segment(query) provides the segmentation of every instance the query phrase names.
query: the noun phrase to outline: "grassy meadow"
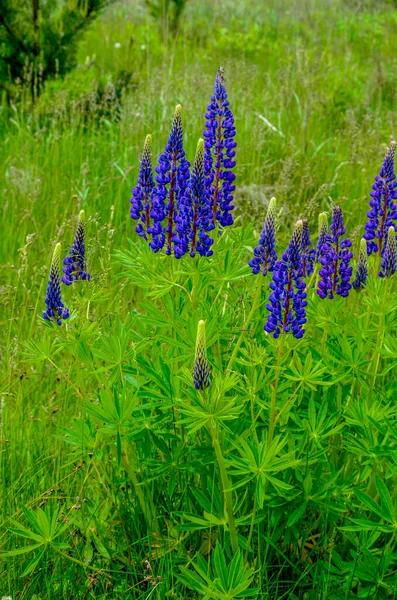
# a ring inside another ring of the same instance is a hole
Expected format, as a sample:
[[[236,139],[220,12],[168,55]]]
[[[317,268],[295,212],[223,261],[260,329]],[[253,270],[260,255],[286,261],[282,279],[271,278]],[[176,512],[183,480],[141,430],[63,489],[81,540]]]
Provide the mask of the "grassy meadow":
[[[253,275],[248,265],[259,237],[270,198],[276,196],[278,209],[277,251],[280,255],[288,243],[296,220],[306,216],[315,245],[319,213],[341,205],[356,264],[372,187],[389,143],[397,137],[397,11],[394,2],[327,0],[190,0],[175,34],[136,0],[123,0],[103,12],[78,45],[78,66],[63,79],[33,83],[36,101],[32,102],[28,71],[11,104],[4,95],[0,108],[0,192],[2,198],[0,256],[0,482],[0,596],[19,600],[76,599],[228,599],[237,598],[336,600],[397,598],[397,338],[397,277],[379,279],[377,259],[370,257],[367,288],[346,298],[320,299],[309,281],[306,333],[301,340],[285,334],[280,341],[265,332],[270,276]],[[219,64],[225,68],[226,85],[237,132],[235,224],[215,238],[213,257],[175,258],[150,251],[129,216],[131,191],[137,180],[144,137],[152,133],[154,163],[167,142],[175,104],[182,104],[185,151],[192,163]],[[41,319],[53,248],[60,241],[65,256],[73,240],[79,210],[86,210],[87,265],[93,280],[62,288],[62,296],[72,315],[60,328]],[[192,374],[198,320],[206,321],[208,357],[212,371],[211,387],[201,393],[193,387]]]

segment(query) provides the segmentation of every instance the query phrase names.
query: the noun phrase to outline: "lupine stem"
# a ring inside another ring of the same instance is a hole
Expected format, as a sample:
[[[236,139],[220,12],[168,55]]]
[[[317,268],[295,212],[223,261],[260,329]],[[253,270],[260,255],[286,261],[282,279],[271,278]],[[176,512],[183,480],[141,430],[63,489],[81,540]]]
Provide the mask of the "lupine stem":
[[[231,370],[242,342],[247,329],[253,318],[258,307],[259,302],[261,293],[263,276],[259,275],[259,280],[257,283],[257,287],[253,301],[251,310],[244,324],[239,337],[232,353],[231,357],[227,366],[227,371]]]
[[[285,332],[282,330],[280,337],[280,343],[278,349],[278,355],[276,367],[275,378],[273,385],[269,419],[269,425],[267,441],[267,446],[269,447],[273,439],[276,420],[277,393],[279,379],[280,375],[281,365],[284,353],[285,336]]]
[[[230,489],[230,484],[224,460],[219,441],[219,428],[212,428],[211,433],[212,440],[218,464],[224,495],[225,506],[230,536],[232,550],[235,552],[238,550],[238,542],[237,531],[233,511],[233,503],[232,492]]]

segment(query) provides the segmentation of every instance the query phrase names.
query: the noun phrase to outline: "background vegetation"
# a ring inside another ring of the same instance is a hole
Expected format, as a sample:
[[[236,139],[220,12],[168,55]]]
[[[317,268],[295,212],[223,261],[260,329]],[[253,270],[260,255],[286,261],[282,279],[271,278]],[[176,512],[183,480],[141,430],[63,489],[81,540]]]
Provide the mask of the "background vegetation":
[[[76,69],[43,82],[34,69],[13,80],[11,94],[4,91],[0,110],[1,272],[1,402],[0,406],[1,536],[0,593],[13,598],[237,598],[224,574],[226,567],[248,585],[245,598],[397,598],[395,535],[397,521],[395,503],[397,414],[395,409],[396,291],[373,280],[366,292],[342,302],[311,298],[307,334],[303,342],[288,341],[277,402],[286,407],[279,421],[274,456],[261,457],[272,387],[276,377],[277,345],[263,333],[267,283],[248,324],[256,279],[247,265],[272,194],[281,206],[279,245],[285,244],[296,218],[306,215],[315,232],[318,213],[340,202],[356,252],[362,234],[370,189],[388,144],[396,135],[397,66],[396,11],[393,3],[332,0],[245,2],[190,0],[177,22],[173,5],[168,20],[165,7],[119,1],[100,14],[77,45]],[[149,254],[136,238],[129,215],[130,190],[136,179],[144,136],[152,132],[154,157],[166,143],[175,104],[183,105],[186,151],[192,161],[217,67],[224,65],[229,96],[236,119],[238,149],[236,205],[239,223],[218,241],[214,259],[177,263]],[[66,251],[72,241],[76,217],[82,207],[88,216],[88,262],[93,282],[64,292],[65,302],[75,311],[71,322],[55,331],[40,322],[52,249],[58,240]],[[197,320],[207,319],[209,353],[215,377],[209,400],[223,411],[216,425],[233,495],[241,548],[233,567],[212,429],[193,412],[199,397],[190,384]],[[240,351],[228,364],[242,334]],[[254,475],[243,487],[236,487],[248,474]]]

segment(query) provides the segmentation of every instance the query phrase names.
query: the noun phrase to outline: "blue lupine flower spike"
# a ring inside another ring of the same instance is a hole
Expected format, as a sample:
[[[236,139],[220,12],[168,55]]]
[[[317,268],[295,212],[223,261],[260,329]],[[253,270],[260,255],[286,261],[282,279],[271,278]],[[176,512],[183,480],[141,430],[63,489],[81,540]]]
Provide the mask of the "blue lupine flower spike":
[[[252,270],[252,274],[257,274],[260,272],[265,276],[269,270],[271,273],[277,260],[277,255],[275,247],[276,241],[276,232],[277,216],[276,199],[272,198],[269,203],[268,209],[259,241],[258,245],[254,250],[254,256],[248,263]]]
[[[135,229],[138,234],[146,240],[150,234],[151,230],[151,219],[150,215],[151,207],[151,197],[154,187],[152,161],[151,144],[152,136],[147,134],[144,145],[137,184],[132,190],[131,207],[130,212],[131,218],[139,222]]]
[[[387,239],[381,263],[381,267],[379,273],[379,277],[389,277],[395,274],[397,270],[397,251],[396,236],[395,232],[394,227],[390,227],[388,231]]]
[[[166,253],[170,255],[173,249],[175,256],[181,257],[187,248],[180,246],[180,239],[176,232],[176,226],[181,200],[185,193],[189,179],[189,163],[186,159],[183,144],[182,115],[182,107],[177,105],[175,111],[170,135],[164,151],[159,158],[158,166],[156,168],[156,186],[153,192],[150,215],[152,219],[152,225],[150,233],[152,233],[152,241],[148,244],[154,252],[159,251],[166,243]]]
[[[314,266],[316,251],[312,246],[308,221],[305,217],[303,220],[302,243],[302,259],[303,277],[311,276],[314,270]]]
[[[303,223],[301,219],[296,224],[289,246],[283,254],[281,259],[276,262],[270,286],[271,291],[267,306],[269,313],[268,320],[264,327],[265,332],[272,333],[274,338],[278,338],[282,332],[292,333],[295,338],[302,338],[305,332],[303,326],[306,322],[306,310],[307,302],[306,285],[303,278],[302,250]]]
[[[62,278],[63,283],[67,285],[71,285],[73,281],[82,280],[90,280],[91,278],[90,274],[86,271],[85,250],[85,210],[80,210],[74,241],[69,251],[68,255],[63,261],[64,266],[63,269],[64,276]]]
[[[396,176],[394,170],[394,161],[397,144],[393,141],[389,146],[382,166],[379,175],[377,175],[371,191],[370,210],[367,214],[368,220],[365,226],[366,231],[364,237],[367,241],[367,246],[368,256],[378,251],[381,256],[385,245],[388,228],[397,223],[397,207],[395,201],[397,198],[397,185]]]
[[[184,253],[189,249],[191,257],[195,256],[197,252],[202,256],[210,256],[214,253],[211,247],[214,241],[207,233],[215,228],[211,220],[211,207],[206,187],[204,181],[204,142],[201,138],[198,142],[195,159],[190,178],[188,187],[183,197],[180,202],[180,210],[177,219],[177,236],[175,236],[175,247],[179,250],[175,250],[175,256],[179,258],[179,252]]]
[[[210,198],[212,210],[212,220],[214,224],[218,221],[223,226],[233,225],[233,196],[235,175],[232,170],[235,166],[235,148],[237,144],[234,140],[236,133],[233,114],[231,110],[225,86],[224,72],[223,68],[219,67],[215,80],[214,92],[212,96],[205,115],[206,121],[206,127],[202,134],[205,140],[205,161],[204,165],[206,184]]]
[[[322,246],[319,261],[321,265],[319,272],[320,279],[318,285],[317,294],[322,298],[328,298],[333,299],[336,293],[343,297],[347,297],[351,288],[350,280],[352,273],[352,268],[350,264],[353,255],[350,249],[352,245],[350,238],[342,238],[346,231],[343,220],[342,210],[340,206],[333,207],[333,212],[330,230],[326,237],[326,241]]]
[[[42,315],[45,320],[55,322],[59,325],[61,325],[61,319],[67,319],[70,315],[69,310],[64,305],[61,298],[61,294],[60,283],[61,285],[60,274],[61,244],[57,243],[53,254],[50,271],[46,296],[45,300],[46,308]]]
[[[211,369],[207,359],[205,325],[205,320],[200,320],[198,324],[196,343],[194,364],[193,373],[194,388],[201,390],[206,388],[210,385]]]
[[[319,215],[318,225],[319,223],[318,232],[318,239],[316,247],[316,260],[318,263],[322,255],[322,246],[326,243],[328,234],[328,223],[327,214],[328,213],[324,212]]]
[[[360,243],[360,247],[358,263],[355,279],[352,285],[354,289],[358,292],[362,290],[366,286],[368,277],[368,262],[367,245],[367,241],[363,238]]]

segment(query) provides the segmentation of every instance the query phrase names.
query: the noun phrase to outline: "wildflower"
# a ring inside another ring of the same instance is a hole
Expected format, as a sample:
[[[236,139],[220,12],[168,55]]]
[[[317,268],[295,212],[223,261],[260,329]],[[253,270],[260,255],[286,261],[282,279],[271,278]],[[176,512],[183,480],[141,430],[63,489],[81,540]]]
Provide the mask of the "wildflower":
[[[196,343],[193,376],[193,380],[195,388],[200,390],[204,389],[210,385],[211,370],[207,358],[206,347],[205,320],[200,320],[198,324]]]
[[[62,261],[64,265],[63,270],[64,275],[62,278],[63,283],[67,285],[71,285],[73,281],[80,280],[90,280],[91,278],[90,274],[86,272],[85,253],[85,210],[80,210],[74,241],[69,251],[69,255]]]
[[[253,274],[257,274],[261,271],[264,276],[266,275],[268,271],[272,272],[277,259],[277,255],[275,247],[276,238],[275,233],[277,219],[276,204],[276,199],[272,198],[270,201],[260,238],[258,246],[254,248],[254,256],[248,263],[252,270]]]
[[[396,236],[395,232],[394,227],[389,227],[386,244],[383,254],[380,271],[379,272],[379,277],[389,277],[395,274],[397,269],[397,251]]]
[[[45,301],[46,305],[46,309],[43,313],[43,318],[48,321],[56,320],[57,324],[61,326],[61,319],[67,319],[70,315],[69,311],[63,304],[61,297],[60,282],[61,284],[60,275],[61,244],[57,243],[53,255],[51,264],[50,273]]]
[[[176,219],[177,223],[176,227],[177,233],[174,238],[175,246],[175,256],[178,257],[190,249],[190,254],[193,258],[197,252],[203,256],[211,256],[213,253],[211,247],[213,240],[207,233],[215,228],[211,220],[211,207],[206,187],[204,181],[204,143],[202,139],[198,141],[195,159],[188,186],[185,193],[180,202],[180,210]]]
[[[357,292],[361,290],[366,286],[368,277],[368,262],[367,245],[367,241],[363,238],[360,243],[360,247],[358,263],[355,280],[352,285]]]
[[[397,144],[393,141],[388,148],[386,155],[379,174],[376,176],[375,181],[372,187],[370,205],[371,209],[367,214],[368,220],[365,226],[366,231],[364,237],[367,241],[367,247],[368,255],[378,251],[382,255],[383,240],[387,235],[387,231],[394,223],[397,219],[397,208],[394,200],[397,200],[397,185],[396,176],[394,172],[394,160]]]
[[[216,220],[223,226],[233,225],[233,217],[231,213],[234,207],[232,204],[233,198],[235,175],[232,171],[236,164],[234,159],[236,143],[233,139],[236,133],[233,114],[231,110],[226,91],[223,68],[219,67],[215,80],[214,92],[211,98],[205,115],[206,121],[206,127],[203,133],[205,141],[204,172],[212,209],[212,220],[215,226]]]
[[[135,229],[138,234],[146,240],[151,228],[150,216],[151,204],[151,196],[154,188],[152,164],[152,159],[151,146],[152,136],[147,134],[144,145],[137,184],[132,191],[131,205],[130,214],[132,219],[140,221]]]
[[[175,236],[175,226],[180,201],[186,190],[189,178],[189,163],[186,159],[183,147],[182,114],[182,107],[177,105],[175,111],[170,135],[164,151],[159,158],[159,163],[155,170],[157,174],[156,179],[157,185],[153,191],[150,215],[153,220],[151,229],[152,241],[148,244],[154,252],[158,251],[166,244],[166,252],[169,256],[172,251],[172,246],[175,237],[175,245],[176,254],[182,255],[183,249],[178,249],[179,236]]]
[[[303,219],[302,244],[302,259],[303,275],[304,277],[312,275],[314,270],[314,266],[316,250],[312,246],[309,227],[307,218]]]
[[[346,233],[346,228],[344,227],[342,210],[340,206],[333,207],[332,221],[330,226],[331,234],[327,232],[326,241],[322,246],[319,261],[321,265],[321,269],[319,270],[320,280],[318,284],[317,294],[322,298],[334,298],[335,293],[343,297],[347,297],[351,287],[350,280],[352,272],[352,268],[350,262],[353,255],[349,249],[352,244],[350,238],[340,239]]]
[[[318,239],[316,249],[316,260],[318,263],[322,255],[322,248],[327,240],[328,232],[328,228],[327,213],[323,212],[319,216]]]
[[[264,328],[268,333],[273,333],[273,338],[278,338],[282,332],[292,332],[295,338],[302,338],[304,334],[303,326],[306,322],[306,286],[303,279],[302,250],[303,223],[300,219],[296,224],[291,240],[287,249],[283,254],[281,260],[276,261],[270,286],[271,290],[267,307],[270,313]]]

